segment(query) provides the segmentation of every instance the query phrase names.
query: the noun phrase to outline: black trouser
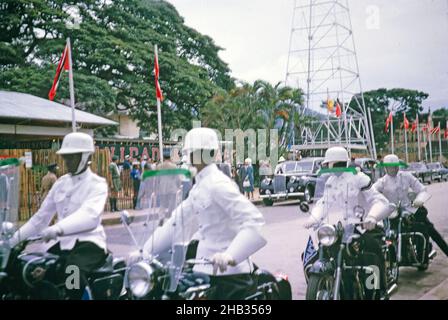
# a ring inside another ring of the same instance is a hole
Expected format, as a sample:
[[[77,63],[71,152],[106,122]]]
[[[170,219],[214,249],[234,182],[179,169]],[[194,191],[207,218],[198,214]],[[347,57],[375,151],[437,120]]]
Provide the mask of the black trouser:
[[[210,276],[211,285],[215,290],[215,295],[211,298],[214,300],[244,300],[251,295],[256,294],[256,284],[251,274],[238,274],[234,275]]]
[[[70,276],[70,273],[65,273],[67,267],[73,265],[79,267],[80,274],[79,289],[67,289],[67,294],[69,299],[77,300],[81,299],[85,288],[87,284],[87,278],[88,274],[102,266],[105,262],[107,255],[103,249],[91,242],[81,242],[77,241],[74,247],[70,250],[61,250],[59,242],[49,249],[48,252],[59,256],[63,264],[59,280],[63,283],[65,283],[66,278]]]
[[[365,266],[374,265],[378,267],[380,272],[380,289],[384,291],[386,288],[387,279],[386,281],[385,263],[383,251],[382,247],[383,243],[384,230],[378,227],[370,231],[366,231],[361,238],[363,243],[364,253],[362,257],[362,264]]]
[[[428,213],[427,209],[423,207],[421,207],[415,212],[414,217],[416,222],[422,224],[426,230],[426,231],[429,236],[439,247],[446,256],[448,256],[448,245],[442,236],[435,228],[433,224],[427,217]]]

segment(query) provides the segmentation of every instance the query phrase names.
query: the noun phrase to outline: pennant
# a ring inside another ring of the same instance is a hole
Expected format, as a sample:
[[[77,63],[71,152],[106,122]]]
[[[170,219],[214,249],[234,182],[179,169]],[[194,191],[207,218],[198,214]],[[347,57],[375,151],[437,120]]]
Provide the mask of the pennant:
[[[386,121],[385,128],[385,132],[388,132],[390,124],[393,122],[393,115],[391,111]]]
[[[159,70],[158,57],[156,54],[155,58],[154,67],[155,81],[156,91],[156,95],[157,99],[160,99],[160,101],[163,101],[163,96],[161,88],[159,82]]]
[[[56,74],[54,78],[53,84],[49,92],[49,100],[53,101],[55,97],[62,70],[69,70],[68,50],[68,46],[66,45],[63,52],[62,56],[58,64]]]
[[[303,254],[303,264],[304,268],[317,254],[319,252],[315,249],[311,236],[309,236],[309,237],[306,248]]]
[[[406,114],[404,114],[404,126],[405,130],[408,130],[410,126],[410,124],[407,118],[406,119]]]
[[[340,105],[339,101],[337,101],[336,106],[336,117],[339,117],[337,118],[341,117],[342,113],[342,109]]]

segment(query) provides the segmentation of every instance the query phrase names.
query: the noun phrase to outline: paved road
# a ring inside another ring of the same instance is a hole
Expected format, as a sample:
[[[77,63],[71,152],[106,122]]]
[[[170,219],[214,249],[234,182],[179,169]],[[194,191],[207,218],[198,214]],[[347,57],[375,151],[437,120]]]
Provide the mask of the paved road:
[[[286,203],[268,207],[259,207],[267,221],[263,233],[269,243],[252,258],[260,266],[272,272],[283,271],[288,275],[293,287],[293,299],[304,299],[306,288],[300,256],[304,249],[310,232],[302,227],[306,214],[300,212],[297,203]],[[437,256],[426,272],[421,272],[411,268],[401,268],[400,273],[399,290],[393,295],[392,299],[417,299],[448,277],[448,259],[439,252]],[[440,183],[428,186],[429,191],[433,196],[428,202],[427,207],[430,213],[429,217],[444,236],[448,240],[448,225],[446,192],[448,188],[448,183]],[[130,249],[130,238],[121,226],[106,227],[110,249],[117,255],[125,255]]]

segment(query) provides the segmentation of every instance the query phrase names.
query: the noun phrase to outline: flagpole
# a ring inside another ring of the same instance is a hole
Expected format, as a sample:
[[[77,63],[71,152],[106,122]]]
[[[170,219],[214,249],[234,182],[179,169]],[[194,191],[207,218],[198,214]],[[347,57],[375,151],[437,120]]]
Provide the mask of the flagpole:
[[[328,148],[330,148],[330,115],[329,105],[330,101],[329,93],[329,89],[327,87],[327,128],[328,126],[327,134],[327,138]]]
[[[420,162],[422,158],[421,157],[421,149],[420,134],[419,117],[417,112],[417,134],[418,150],[418,161]]]
[[[391,124],[391,132],[390,130],[391,134],[391,153],[394,154],[395,154],[394,143],[394,139],[393,134],[394,128],[393,123],[394,123],[393,119],[393,115],[392,113]]]
[[[407,138],[407,129],[405,125],[404,129],[404,133],[405,145],[405,149],[406,163],[409,163],[408,147]]]
[[[429,161],[428,160],[427,147],[427,138],[426,131],[423,135],[424,150],[425,158],[425,162]]]
[[[158,127],[159,147],[159,155],[160,163],[163,163],[163,147],[162,132],[162,128],[161,109],[161,103],[160,98],[157,98],[157,105],[158,123]],[[154,45],[154,46],[156,61],[158,61],[158,49],[157,45]]]
[[[429,129],[431,128],[428,128],[428,137],[429,147],[430,159],[430,163],[434,162],[433,161],[432,152],[432,134],[430,130]],[[432,126],[431,127],[432,129]]]
[[[72,131],[75,132],[77,131],[76,125],[75,110],[75,102],[74,89],[73,72],[72,67],[72,63],[71,46],[70,39],[68,36],[67,41],[68,52],[69,72],[69,82],[70,96],[70,100],[72,112]]]
[[[442,155],[443,157],[442,151],[442,147],[441,134],[441,130],[440,121],[438,126],[439,128],[439,162],[442,162]]]

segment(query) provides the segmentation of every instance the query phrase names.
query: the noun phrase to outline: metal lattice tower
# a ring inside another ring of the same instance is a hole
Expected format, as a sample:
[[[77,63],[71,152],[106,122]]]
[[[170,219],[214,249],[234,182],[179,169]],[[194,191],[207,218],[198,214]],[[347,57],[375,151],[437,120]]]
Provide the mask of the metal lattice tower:
[[[322,113],[324,109],[323,118],[327,117],[327,111],[320,106],[328,99],[339,100],[343,113],[341,117],[330,116],[326,119],[309,123],[301,129],[301,145],[297,148],[307,150],[326,149],[331,146],[344,146],[350,150],[364,150],[372,157],[376,157],[370,118],[366,109],[363,96],[358,63],[352,29],[348,0],[295,0],[285,84],[292,87],[301,87],[305,92],[305,103],[301,113],[306,113],[311,110]]]

